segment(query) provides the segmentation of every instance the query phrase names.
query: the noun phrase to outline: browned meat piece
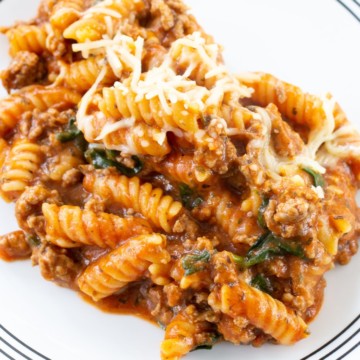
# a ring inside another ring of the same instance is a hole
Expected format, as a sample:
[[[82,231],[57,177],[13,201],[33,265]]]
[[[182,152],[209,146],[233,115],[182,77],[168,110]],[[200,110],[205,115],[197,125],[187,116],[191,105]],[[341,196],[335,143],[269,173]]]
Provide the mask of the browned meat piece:
[[[12,61],[8,69],[2,72],[1,77],[3,85],[9,93],[11,89],[19,89],[28,85],[34,84],[39,82],[43,80],[47,73],[46,67],[44,62],[37,54],[30,52],[26,51],[18,52]]]
[[[211,122],[206,131],[206,135],[202,137],[202,139],[198,141],[197,148],[194,154],[194,161],[197,166],[207,168],[212,170],[218,174],[225,174],[231,169],[238,157],[236,148],[234,145],[225,134],[225,129],[222,123],[216,119],[211,121]]]
[[[46,244],[39,249],[37,254],[34,256],[33,261],[38,264],[42,275],[46,280],[53,281],[59,285],[64,287],[75,288],[76,286],[75,280],[81,270],[82,264],[78,262],[71,258],[70,253],[67,249],[60,248],[49,244]]]
[[[148,24],[148,28],[152,30],[161,41],[162,45],[169,47],[175,40],[199,30],[206,39],[213,40],[209,35],[205,34],[193,16],[187,13],[187,8],[182,1],[176,0],[151,0],[151,9],[150,9],[152,18],[150,24]]]
[[[31,253],[31,249],[28,243],[25,235],[23,231],[15,231],[0,237],[0,258],[4,260],[9,261],[21,259],[29,257]]]
[[[283,301],[287,303],[287,305],[294,308],[298,313],[301,316],[308,321],[311,320],[311,316],[314,306],[321,306],[317,302],[322,299],[323,290],[325,284],[323,278],[324,273],[331,269],[333,265],[333,259],[326,250],[323,244],[318,240],[312,239],[313,240],[304,246],[305,254],[308,260],[307,263],[297,257],[290,257],[288,261],[289,267],[289,273],[291,280],[292,297],[288,294],[284,295]],[[318,309],[314,312],[317,313]]]
[[[173,27],[175,24],[175,20],[174,15],[170,6],[163,0],[153,0],[151,3],[151,12],[154,14],[160,14],[160,21],[163,29],[166,31]]]
[[[38,232],[42,230],[37,228],[39,227],[34,228],[34,224],[42,224],[42,220],[38,218],[42,216],[41,207],[44,202],[50,203],[61,204],[61,198],[56,190],[50,190],[41,185],[37,185],[32,187],[27,188],[17,201],[16,204],[16,217],[20,227],[26,231],[31,232]]]
[[[296,187],[288,183],[284,186],[280,185],[276,190],[276,196],[270,201],[264,214],[265,220],[268,228],[274,233],[283,237],[288,238],[298,236],[309,236],[314,228],[315,221],[319,212],[319,200],[315,192],[309,191],[308,187]]]
[[[221,318],[218,324],[218,330],[223,336],[226,341],[229,341],[235,344],[248,344],[253,341],[257,337],[254,333],[254,327],[250,325],[248,320],[243,317],[238,317],[234,319],[229,316],[224,314]]]
[[[173,316],[173,312],[166,303],[167,298],[164,292],[162,287],[158,286],[154,287],[150,287],[146,295],[147,301],[147,305],[152,315],[156,320],[162,324],[167,325],[171,320]]]
[[[272,136],[274,147],[278,155],[285,157],[293,157],[301,153],[304,143],[299,134],[294,131],[290,126],[290,125],[283,121],[281,115],[275,105],[270,104],[267,108],[270,115],[272,119]]]
[[[45,132],[51,130],[54,128],[59,128],[59,126],[68,124],[70,118],[75,118],[75,110],[68,110],[60,112],[55,109],[51,108],[44,112],[41,112],[37,109],[23,113],[21,120],[19,124],[19,130],[23,136],[28,138],[32,140],[37,140],[38,138],[43,136]]]

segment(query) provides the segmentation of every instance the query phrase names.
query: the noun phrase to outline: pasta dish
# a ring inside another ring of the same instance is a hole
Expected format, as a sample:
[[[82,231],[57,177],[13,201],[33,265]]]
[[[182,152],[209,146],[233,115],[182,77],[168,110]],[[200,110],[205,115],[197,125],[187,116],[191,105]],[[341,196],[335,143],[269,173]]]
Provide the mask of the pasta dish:
[[[324,274],[338,263],[347,264],[358,249],[359,213],[355,200],[360,178],[360,137],[332,95],[315,96],[270,74],[258,72],[234,74],[224,64],[221,47],[200,26],[181,0],[42,0],[36,18],[0,29],[7,36],[12,61],[0,76],[8,96],[0,101],[0,195],[6,202],[15,202],[15,214],[20,230],[0,236],[0,258],[7,261],[30,258],[45,279],[77,291],[87,300],[103,310],[140,315],[164,328],[164,339],[161,345],[161,360],[178,359],[195,349],[209,348],[221,341],[259,346],[265,343],[293,344],[309,336],[308,325],[320,310],[325,286]]]

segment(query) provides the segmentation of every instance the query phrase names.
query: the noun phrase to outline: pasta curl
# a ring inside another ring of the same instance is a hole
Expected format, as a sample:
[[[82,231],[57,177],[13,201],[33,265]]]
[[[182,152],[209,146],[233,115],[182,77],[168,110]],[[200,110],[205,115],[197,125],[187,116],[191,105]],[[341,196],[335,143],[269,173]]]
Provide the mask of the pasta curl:
[[[123,245],[89,265],[78,279],[78,283],[80,290],[97,301],[113,294],[131,282],[141,279],[151,264],[167,264],[170,260],[170,256],[166,249],[166,240],[165,236],[155,233],[150,235],[141,235],[133,238]]]
[[[68,64],[70,65],[65,64],[63,65],[64,69],[63,70],[65,74],[63,80],[64,84],[75,91],[84,92],[88,90],[96,80],[100,72],[103,67],[104,60],[102,56],[98,57],[93,57]],[[108,64],[107,67],[107,72],[102,82],[104,84],[110,84],[114,82],[116,78]]]
[[[159,188],[155,188],[149,183],[140,184],[140,179],[137,177],[129,178],[125,176],[111,175],[103,175],[98,172],[96,173],[86,173],[83,183],[84,188],[91,193],[98,195],[108,202],[114,202],[126,208],[130,208],[139,213],[140,213],[156,227],[161,228],[167,232],[171,232],[174,223],[181,213],[182,209],[181,203],[173,200],[171,196],[167,195],[163,196],[163,191]]]
[[[190,305],[177,314],[172,320],[166,328],[165,334],[165,338],[161,345],[161,360],[175,360],[179,359],[195,348],[200,345],[212,344],[215,336],[211,324],[205,321],[199,319],[199,315],[194,306]],[[199,343],[200,334],[203,338],[203,343]]]
[[[59,87],[49,88],[41,86],[30,86],[22,89],[18,92],[0,101],[0,136],[4,136],[15,127],[23,113],[35,109],[42,111],[44,111],[51,107],[61,110],[77,105],[81,98],[79,93],[63,87]]]
[[[281,344],[292,344],[306,337],[307,335],[307,327],[304,321],[291,310],[286,307],[283,303],[273,298],[269,295],[247,284],[243,280],[239,280],[234,286],[224,285],[212,292],[209,299],[209,303],[215,310],[219,310],[223,313],[235,318],[243,316],[249,320],[251,324],[261,329],[267,334],[271,335],[275,339]]]
[[[46,240],[54,244],[64,248],[79,247],[85,245],[95,245],[104,248],[114,248],[129,238],[138,235],[151,233],[152,231],[148,222],[140,218],[131,217],[127,218],[122,218],[118,216],[101,212],[97,213],[89,210],[82,210],[79,207],[66,205],[60,207],[54,204],[43,203],[42,209],[45,219]]]
[[[46,49],[46,40],[47,34],[44,26],[26,25],[21,25],[16,27],[9,30],[6,34],[9,40],[10,44],[10,48],[9,50],[10,56],[14,57],[18,52],[22,51],[26,51],[33,52],[39,54],[43,53]]]
[[[81,15],[81,13],[85,8],[83,0],[63,0],[57,2],[53,8],[50,18],[50,22],[53,28],[59,31],[63,31],[73,23],[79,19]]]
[[[154,68],[148,72],[144,81],[140,83],[142,87],[134,91],[131,84],[133,79],[129,78],[123,81],[125,82],[103,90],[103,98],[99,105],[102,112],[107,116],[115,118],[126,118],[133,117],[135,120],[142,121],[151,126],[155,125],[160,128],[169,129],[179,129],[191,133],[195,133],[199,128],[198,121],[201,117],[203,102],[206,91],[204,88],[199,88],[191,81],[182,80],[177,90],[168,88],[174,94],[164,92],[159,85],[154,82],[155,88],[151,84],[152,81],[159,81],[159,77],[169,77],[166,82],[176,81],[175,75],[168,69],[168,73],[159,73],[159,68]],[[173,97],[178,97],[177,101],[173,101]]]
[[[14,143],[8,156],[5,163],[3,172],[0,178],[0,183],[1,193],[5,200],[12,200],[18,197],[32,181],[35,175],[38,170],[43,159],[43,153],[40,146],[27,140],[21,140]]]
[[[107,33],[107,22],[106,18],[110,18],[115,28],[125,19],[142,11],[145,5],[142,0],[112,0],[110,1],[103,1],[93,7],[85,12],[80,19],[71,24],[68,28],[66,28],[63,34],[66,39],[73,39],[80,43],[88,41],[92,41],[101,39],[103,35]]]

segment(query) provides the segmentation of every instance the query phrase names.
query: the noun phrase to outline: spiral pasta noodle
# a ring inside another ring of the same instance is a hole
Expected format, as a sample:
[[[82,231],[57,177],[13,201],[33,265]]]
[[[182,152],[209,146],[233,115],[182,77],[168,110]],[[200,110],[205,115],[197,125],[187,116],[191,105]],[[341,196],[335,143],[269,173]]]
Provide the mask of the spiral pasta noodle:
[[[71,63],[70,65],[65,64],[63,65],[64,69],[64,74],[63,81],[66,86],[73,90],[81,92],[86,92],[92,85],[95,81],[99,74],[103,66],[103,61],[102,57],[90,57],[90,58]],[[102,82],[105,84],[113,83],[115,81],[115,77],[110,68],[109,68],[105,77]]]
[[[155,188],[149,183],[140,184],[140,179],[136,177],[128,178],[126,176],[108,175],[102,175],[99,173],[86,173],[83,184],[86,190],[103,198],[107,201],[115,202],[120,205],[126,208],[131,208],[145,216],[154,226],[161,228],[167,232],[171,232],[174,222],[181,212],[182,208],[181,203],[173,200],[171,196],[167,195],[163,195],[163,191],[159,188]]]
[[[145,273],[151,264],[166,264],[170,259],[169,253],[165,250],[166,244],[166,238],[159,234],[154,234],[148,235],[141,235],[133,238],[123,245],[102,257],[87,267],[78,279],[78,283],[80,290],[90,296],[97,301],[114,293],[129,283],[140,279]]]
[[[134,217],[124,218],[111,214],[103,213],[97,213],[87,210],[82,210],[78,207],[65,205],[60,207],[54,204],[43,203],[42,210],[45,218],[46,240],[63,248],[79,247],[85,245],[95,245],[104,248],[114,248],[129,238],[135,236],[143,234],[151,233],[151,229],[148,223],[144,219]]]
[[[84,0],[64,0],[56,3],[52,10],[50,18],[50,22],[53,28],[57,29],[59,31],[63,31],[73,23],[79,19],[84,9]]]
[[[5,199],[11,199],[15,198],[24,191],[26,187],[30,184],[39,168],[43,158],[43,154],[39,145],[33,143],[26,140],[21,140],[13,144],[5,164],[3,172],[0,177],[1,189],[1,193]]]
[[[129,17],[130,14],[139,12],[144,8],[144,4],[142,0],[123,0],[117,1],[113,0],[111,1],[103,2],[93,7],[82,15],[83,16],[64,30],[64,37],[67,39],[72,39],[78,42],[92,41],[101,39],[102,35],[107,32],[107,28],[106,17],[110,17],[111,19],[115,19],[117,23],[123,21],[123,19]]]
[[[112,132],[106,136],[102,140],[104,144],[107,148],[121,151],[123,150],[127,153],[139,154],[140,155],[163,156],[171,152],[170,146],[166,137],[166,133],[155,127],[151,127],[145,124],[139,123],[131,127],[122,128]]]
[[[307,327],[302,318],[296,315],[293,311],[289,309],[281,302],[275,299],[263,292],[246,284],[244,281],[240,280],[235,286],[224,285],[219,289],[215,290],[211,295],[210,305],[218,309],[234,318],[241,316],[245,316],[252,324],[261,329],[282,344],[291,344],[307,336]],[[236,301],[236,299],[242,299],[242,301]]]
[[[197,88],[193,82],[185,80],[183,86],[187,88],[187,93],[180,90],[175,92],[174,96],[180,96],[184,95],[185,99],[174,102],[170,100],[170,93],[167,100],[161,92],[161,88],[159,95],[147,99],[146,92],[150,91],[145,89],[145,94],[139,97],[140,90],[134,92],[131,87],[131,78],[124,81],[119,87],[114,87],[103,90],[103,99],[99,106],[105,115],[117,118],[127,118],[132,117],[137,120],[142,121],[151,126],[156,125],[161,128],[176,128],[190,133],[194,133],[199,129],[198,122],[201,112],[201,104],[204,91],[196,92]],[[190,97],[193,89],[194,91],[194,100],[187,100],[186,97]],[[147,76],[150,82],[153,76],[150,71]],[[173,76],[170,70],[169,77]]]
[[[33,52],[39,54],[45,51],[46,47],[46,39],[47,35],[45,27],[41,27],[33,25],[22,25],[15,28],[10,29],[6,34],[9,40],[10,44],[10,48],[9,52],[12,57],[16,55],[19,51],[26,51]]]
[[[23,113],[35,109],[43,111],[51,107],[57,108],[59,109],[72,107],[80,101],[80,95],[76,92],[62,87],[50,88],[39,86],[30,86],[22,89],[18,92],[0,101],[0,117],[2,121],[0,123],[0,136],[4,136],[15,127]]]
[[[200,333],[203,334],[208,332],[209,339],[211,339],[211,325],[205,321],[201,321],[197,319],[197,313],[194,306],[190,305],[176,315],[166,328],[165,334],[165,338],[161,345],[161,360],[179,359],[195,348],[200,345],[196,335]]]

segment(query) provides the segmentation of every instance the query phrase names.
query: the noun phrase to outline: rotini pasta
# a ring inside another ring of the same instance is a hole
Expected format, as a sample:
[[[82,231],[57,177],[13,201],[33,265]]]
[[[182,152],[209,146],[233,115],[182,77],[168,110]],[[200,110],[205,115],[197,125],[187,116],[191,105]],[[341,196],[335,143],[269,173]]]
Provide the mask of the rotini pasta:
[[[151,264],[166,264],[170,259],[169,253],[165,250],[166,244],[166,238],[159,234],[153,234],[149,235],[141,235],[132,239],[128,242],[117,249],[102,257],[87,268],[79,277],[78,281],[79,289],[97,301],[114,293],[124,287],[129,283],[140,279],[145,273]]]
[[[197,338],[197,334],[202,333],[207,333],[207,339],[209,344],[213,343],[211,338],[215,335],[211,331],[211,325],[205,321],[199,321],[197,318],[197,312],[195,307],[192,305],[186,308],[174,317],[170,324],[166,327],[165,338],[161,346],[161,360],[179,359],[193,349],[200,345],[206,345],[206,339],[203,344],[199,344],[199,340]]]
[[[286,308],[283,303],[273,298],[267,294],[248,285],[244,281],[240,280],[235,286],[224,285],[218,290],[211,294],[210,304],[216,309],[220,309],[224,313],[229,315],[234,318],[241,316],[245,316],[252,324],[261,329],[282,344],[291,344],[307,336],[306,325],[304,321],[292,311]],[[236,300],[241,298],[241,301]]]
[[[181,203],[175,201],[168,195],[163,195],[163,191],[159,188],[153,188],[150,183],[140,184],[140,178],[134,177],[129,179],[125,176],[111,175],[103,175],[100,173],[95,174],[91,173],[86,173],[83,184],[86,190],[92,193],[101,196],[105,201],[115,202],[121,206],[128,208],[140,213],[152,223],[156,227],[161,228],[167,232],[171,232],[175,220],[181,213],[182,207]]]
[[[30,142],[26,140],[21,140],[14,143],[6,160],[3,171],[0,178],[1,190],[1,194],[5,200],[12,200],[20,195],[34,178],[37,171],[38,171],[44,155],[39,145]]]
[[[16,93],[5,99],[0,101],[0,116],[1,120],[0,125],[0,136],[4,136],[15,127],[23,113],[35,109],[43,111],[51,107],[59,109],[62,109],[73,106],[79,102],[80,96],[78,93],[68,89],[60,87],[54,88],[48,88],[40,86],[30,86],[21,90],[20,92]]]
[[[27,51],[36,53],[40,54],[46,50],[46,40],[47,34],[45,28],[33,25],[22,25],[15,28],[10,29],[6,34],[9,40],[10,44],[10,48],[9,52],[11,56],[15,56],[18,52],[23,51]]]
[[[79,165],[84,163],[82,156],[79,154],[75,154],[73,149],[66,149],[57,155],[48,162],[47,170],[49,178],[54,181],[58,182],[63,180],[66,172],[77,168]]]
[[[68,65],[64,63],[64,76],[63,81],[66,86],[72,89],[80,92],[84,92],[88,90],[92,85],[95,81],[99,74],[103,66],[103,57],[91,57],[87,59],[74,62]],[[110,68],[109,68],[102,82],[105,84],[113,83],[115,81],[115,77]]]
[[[170,101],[171,95],[167,95],[158,88],[159,93],[154,92],[154,88],[149,84],[149,91],[144,84],[145,93],[141,95],[141,90],[134,92],[131,88],[132,79],[129,78],[122,83],[121,86],[108,89],[104,89],[104,100],[100,104],[100,108],[105,115],[117,118],[127,118],[132,117],[138,120],[143,121],[149,125],[156,125],[161,128],[169,129],[174,128],[186,131],[190,133],[194,133],[199,129],[198,122],[201,116],[202,96],[204,92],[196,93],[197,88],[193,82],[184,80],[180,86],[187,90],[174,90],[172,97],[181,97],[176,101]],[[157,69],[147,72],[147,79],[151,82],[155,74],[155,79],[159,79],[156,75]],[[182,95],[186,98],[191,96],[193,90],[195,98],[187,100],[181,98]],[[170,70],[168,75],[170,79],[176,76]],[[145,94],[151,92],[155,94],[149,97]],[[146,84],[146,78],[143,83]],[[161,76],[159,71],[159,77]]]
[[[6,141],[4,139],[0,139],[0,171],[2,167],[6,158],[7,153],[8,149],[8,145]]]
[[[139,123],[130,128],[130,127],[121,128],[109,134],[102,140],[106,148],[115,150],[124,151],[127,153],[131,153],[141,155],[164,156],[171,152],[171,150],[165,133],[156,127],[151,127],[145,124]]]
[[[101,213],[97,213],[87,210],[82,210],[78,207],[72,206],[66,206],[58,207],[57,205],[44,203],[42,209],[45,219],[46,240],[54,244],[65,248],[78,247],[84,245],[95,245],[104,248],[114,248],[129,238],[138,235],[151,233],[151,228],[147,222],[140,218],[131,217],[127,218],[121,218],[113,214]]]
[[[118,1],[112,0],[114,1],[101,2],[88,10],[83,14],[82,18],[70,25],[64,32],[64,37],[68,39],[72,39],[78,42],[92,41],[101,39],[103,35],[107,33],[107,17],[111,21],[115,20],[117,24],[115,26],[126,18],[139,12],[144,8],[144,2],[141,0],[130,1],[132,0],[122,0]]]
[[[52,10],[52,13],[50,18],[50,22],[53,28],[59,31],[63,31],[73,23],[78,20],[81,14],[85,7],[84,5],[84,1],[80,0],[64,0],[56,3]]]

